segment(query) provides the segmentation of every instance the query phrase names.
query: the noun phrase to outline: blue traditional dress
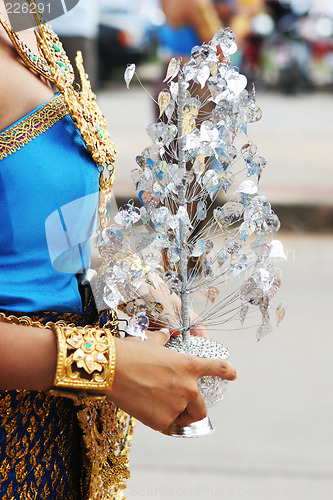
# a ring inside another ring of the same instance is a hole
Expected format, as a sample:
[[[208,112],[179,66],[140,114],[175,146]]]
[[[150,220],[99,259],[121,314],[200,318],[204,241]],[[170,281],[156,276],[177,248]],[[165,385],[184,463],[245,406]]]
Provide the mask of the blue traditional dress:
[[[53,324],[80,326],[88,324],[102,326],[106,321],[115,332],[117,328],[115,314],[98,313],[92,302],[87,312],[83,311],[76,274],[88,268],[90,263],[90,249],[89,240],[95,229],[99,189],[102,181],[100,164],[95,161],[110,155],[101,153],[98,146],[106,143],[102,129],[97,122],[88,123],[86,118],[82,121],[81,105],[93,109],[93,98],[82,103],[72,92],[67,70],[69,66],[58,39],[47,25],[38,27],[46,44],[44,48],[50,66],[33,55],[24,46],[0,15],[0,22],[6,30],[24,61],[43,76],[48,75],[53,83],[64,81],[58,94],[0,133],[0,321],[45,328]],[[80,400],[24,390],[18,391],[4,391],[0,393],[0,499],[39,500],[122,499],[127,476],[127,453],[133,421],[110,403],[91,399]],[[82,123],[89,131],[82,135],[77,124]],[[85,97],[90,94],[87,86]],[[95,111],[94,120],[100,115]]]

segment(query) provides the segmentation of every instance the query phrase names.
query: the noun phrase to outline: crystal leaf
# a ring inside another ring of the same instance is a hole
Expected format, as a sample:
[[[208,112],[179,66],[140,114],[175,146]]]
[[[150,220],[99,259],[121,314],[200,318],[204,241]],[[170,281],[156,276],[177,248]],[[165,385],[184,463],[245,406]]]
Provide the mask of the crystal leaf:
[[[191,257],[199,257],[205,253],[206,251],[206,247],[205,240],[202,238],[195,243],[195,244],[192,251]]]
[[[197,206],[196,214],[197,214],[198,219],[202,221],[203,220],[206,218],[207,214],[207,210],[205,201],[201,200],[199,200]]]
[[[109,227],[107,227],[102,231],[101,236],[102,244],[106,245],[107,246],[113,246],[115,250],[117,250],[121,248],[124,237],[123,233],[119,230],[115,228]]]
[[[169,121],[170,121],[172,117],[175,110],[175,101],[172,99],[169,104],[165,110],[165,114],[168,120]]]
[[[118,213],[114,218],[115,222],[125,227],[129,227],[129,226],[134,224],[141,219],[141,214],[140,209],[131,204],[127,204],[120,208]]]
[[[143,169],[147,167],[148,168],[152,168],[154,164],[152,160],[151,159],[144,156],[137,156],[136,159],[136,163]]]
[[[183,119],[182,126],[182,138],[191,133],[195,129],[196,121],[195,123],[195,118],[190,114],[186,114]]]
[[[181,275],[173,271],[168,270],[164,275],[165,280],[167,285],[168,285],[170,292],[171,293],[179,293],[181,290],[182,286],[182,282]]]
[[[199,70],[197,74],[197,79],[202,89],[204,87],[210,75],[210,69],[208,65],[203,65]]]
[[[171,96],[170,96],[169,92],[165,91],[161,91],[158,96],[158,103],[160,111],[159,117],[161,117],[164,112],[169,104],[171,100]]]
[[[224,243],[224,249],[230,254],[238,253],[242,246],[243,245],[242,241],[238,238],[232,237],[230,237],[226,239]]]
[[[124,78],[126,83],[127,89],[129,89],[130,82],[131,82],[136,70],[136,68],[135,64],[130,64],[126,69],[124,74]]]
[[[254,123],[258,121],[262,118],[262,113],[261,109],[257,106],[255,102],[251,102],[247,110],[248,119],[249,123]]]
[[[255,241],[253,242],[252,242],[250,246],[253,250],[255,253],[256,257],[256,261],[259,263],[263,263],[269,255],[270,251],[270,249],[268,245],[260,243],[261,242]]]
[[[171,213],[167,207],[160,207],[151,214],[151,219],[153,223],[155,226],[159,226],[166,223],[169,218],[171,217]]]
[[[165,79],[162,81],[164,82],[172,80],[178,75],[180,68],[181,63],[180,59],[172,58],[169,63],[167,70],[167,73]]]
[[[276,311],[277,325],[278,326],[284,318],[285,316],[286,309],[286,305],[282,303],[277,307]]]
[[[141,183],[144,179],[144,174],[142,171],[142,170],[137,169],[133,169],[131,172],[131,178],[135,185],[135,188],[137,191]]]
[[[242,304],[240,311],[240,322],[243,327],[244,323],[244,322],[246,318],[248,312],[249,306],[248,304]]]
[[[147,128],[147,132],[150,137],[155,144],[160,144],[169,145],[176,136],[177,134],[177,125],[170,125],[160,122],[151,124]]]
[[[207,87],[211,94],[211,99],[216,103],[217,103],[226,96],[227,90],[227,84],[224,78],[219,77],[210,77],[207,82]]]
[[[110,289],[107,294],[105,294],[103,298],[106,305],[111,309],[116,310],[119,304],[123,301],[122,296],[119,292],[116,287],[112,287],[112,292]]]
[[[245,88],[247,84],[247,79],[245,75],[239,74],[239,72],[234,68],[227,72],[226,77],[227,85],[231,92],[237,96],[241,95],[240,94]]]
[[[257,332],[256,337],[257,335],[257,339],[259,342],[262,338],[272,332],[272,326],[270,325],[262,325],[258,328]]]
[[[234,270],[234,275],[237,279],[241,273],[247,268],[248,264],[248,256],[245,254],[240,255],[242,256],[238,256],[237,263],[234,267],[233,272]]]
[[[273,213],[268,215],[265,219],[263,223],[263,229],[274,235],[279,231],[281,224],[279,219],[276,214]]]
[[[205,287],[200,289],[201,294],[203,294],[210,302],[214,303],[219,294],[219,290],[215,287]]]
[[[202,178],[202,185],[204,189],[208,192],[211,198],[215,197],[214,196],[217,192],[219,188],[219,184],[218,175],[213,170],[210,170],[206,171]]]
[[[171,82],[170,85],[170,92],[173,99],[176,100],[178,96],[179,86],[178,82]]]
[[[164,250],[163,249],[169,248],[170,244],[169,238],[167,234],[163,233],[157,233],[152,245],[156,248],[160,250]]]
[[[200,141],[206,141],[211,142],[217,140],[217,139],[219,135],[219,131],[218,130],[211,121],[205,121],[201,124],[200,131]]]
[[[240,185],[238,191],[242,193],[247,194],[253,195],[257,193],[258,191],[258,187],[253,181],[249,180],[245,181],[243,181]]]
[[[194,165],[193,163],[192,169],[193,173],[199,177],[205,172],[205,158],[203,155],[199,155],[195,160]]]
[[[238,48],[236,43],[234,41],[230,46],[226,46],[223,42],[221,45],[222,50],[224,55],[226,56],[230,56],[236,53]]]
[[[206,44],[202,44],[204,45],[193,47],[192,52],[191,50],[191,55],[195,62],[199,65],[204,62],[209,60],[216,55],[216,48]]]
[[[146,263],[150,268],[151,271],[153,272],[155,269],[157,265],[159,265],[161,258],[160,256],[155,254],[156,253],[148,253],[144,258],[144,259]]]
[[[211,45],[216,47],[217,46],[221,44],[225,35],[224,29],[221,26],[218,31],[215,34],[211,42]]]
[[[145,191],[140,191],[138,194],[139,199],[142,204],[146,207],[149,212],[158,207],[160,203],[160,199],[158,195],[156,193]]]
[[[269,245],[269,250],[270,248],[269,255],[270,257],[275,258],[280,258],[285,259],[287,258],[285,252],[284,253],[284,248],[282,242],[278,240],[273,240]]]
[[[219,266],[221,266],[225,263],[229,256],[226,250],[222,249],[220,249],[217,253],[216,255],[216,259]]]
[[[239,219],[242,214],[244,209],[242,204],[238,202],[229,201],[224,204],[222,208],[223,210],[223,218],[226,223],[230,224],[235,222]]]
[[[281,285],[281,280],[279,277],[275,276],[271,285],[268,291],[267,292],[267,296],[270,298],[268,299],[272,299],[279,289]]]
[[[224,30],[224,33],[220,43],[222,49],[224,48],[228,48],[232,47],[235,41],[235,36],[233,32],[228,28]],[[229,55],[228,54],[223,51],[224,56],[225,55]]]
[[[148,328],[148,318],[144,317],[139,317],[142,318],[146,318],[147,322],[143,319],[140,320],[140,319],[136,317],[132,317],[134,318],[131,318],[127,327],[125,331],[129,335],[140,338],[143,341],[147,339],[146,332]]]
[[[258,306],[262,303],[263,299],[263,290],[260,288],[254,288],[248,292],[245,296],[245,300],[251,304],[251,305]]]
[[[178,250],[174,247],[170,247],[167,252],[167,256],[171,265],[174,267],[175,265],[180,259]]]
[[[273,284],[274,279],[274,275],[267,269],[263,268],[259,268],[255,276],[259,285],[262,289],[264,292],[268,292],[271,288]]]
[[[240,290],[240,296],[241,300],[247,301],[248,295],[249,292],[253,290],[256,286],[256,284],[255,280],[251,277],[244,282],[244,283]]]

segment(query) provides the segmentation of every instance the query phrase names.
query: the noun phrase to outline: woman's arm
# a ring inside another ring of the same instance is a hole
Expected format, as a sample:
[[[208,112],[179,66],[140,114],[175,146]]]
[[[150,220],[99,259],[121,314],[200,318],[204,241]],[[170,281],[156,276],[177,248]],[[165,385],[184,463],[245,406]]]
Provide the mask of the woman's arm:
[[[25,389],[41,391],[47,390],[52,387],[55,373],[56,363],[56,342],[54,334],[51,330],[0,323],[0,390]]]
[[[116,368],[112,389],[106,394],[115,404],[153,429],[162,430],[173,422],[185,425],[204,418],[207,410],[199,390],[197,381],[200,376],[207,375],[219,376],[231,380],[236,379],[236,369],[225,361],[187,356],[168,350],[164,346],[170,336],[163,331],[150,333],[150,340],[143,342],[137,339],[115,339],[116,359]],[[57,353],[55,337],[51,330],[0,323],[0,390],[24,389],[29,390],[46,391],[52,388],[55,374]]]

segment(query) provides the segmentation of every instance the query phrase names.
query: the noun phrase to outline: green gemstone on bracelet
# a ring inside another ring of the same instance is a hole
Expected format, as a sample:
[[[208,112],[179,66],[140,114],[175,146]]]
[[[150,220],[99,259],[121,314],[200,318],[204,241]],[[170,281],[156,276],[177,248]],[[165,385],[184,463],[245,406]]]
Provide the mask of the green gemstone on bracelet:
[[[89,348],[93,345],[89,342],[87,342],[86,345],[87,348]]]
[[[53,43],[52,45],[53,49],[57,52],[60,52],[61,50],[59,46],[57,44]]]

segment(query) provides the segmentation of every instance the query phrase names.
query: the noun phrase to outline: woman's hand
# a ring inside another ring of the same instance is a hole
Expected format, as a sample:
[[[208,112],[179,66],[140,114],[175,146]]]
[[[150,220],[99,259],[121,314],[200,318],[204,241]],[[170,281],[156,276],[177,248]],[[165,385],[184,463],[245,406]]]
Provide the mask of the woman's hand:
[[[181,333],[177,328],[181,321],[181,301],[179,296],[175,293],[171,293],[165,282],[155,273],[150,273],[150,286],[146,283],[140,287],[140,295],[145,301],[162,305],[162,311],[154,314],[154,316],[149,315],[149,326],[151,330],[160,330],[161,328],[166,326],[171,329],[173,335],[178,335]],[[191,330],[191,334],[204,337],[209,338],[207,327],[198,315],[190,308],[189,310],[190,324],[195,325]]]
[[[148,426],[156,430],[164,430],[173,422],[183,426],[199,420],[206,416],[207,410],[198,386],[198,378],[205,375],[218,376],[225,379],[232,380],[236,379],[236,369],[228,363],[222,360],[202,358],[180,354],[164,348],[164,344],[169,340],[169,335],[165,329],[149,334],[149,341],[143,342],[136,338],[115,339],[116,353],[116,370],[112,389],[108,394],[108,398],[112,400],[116,405]]]

